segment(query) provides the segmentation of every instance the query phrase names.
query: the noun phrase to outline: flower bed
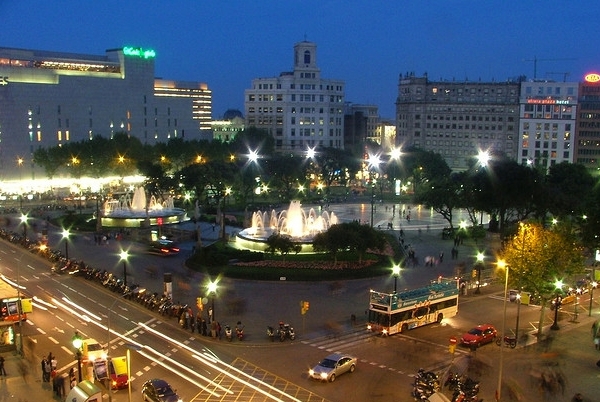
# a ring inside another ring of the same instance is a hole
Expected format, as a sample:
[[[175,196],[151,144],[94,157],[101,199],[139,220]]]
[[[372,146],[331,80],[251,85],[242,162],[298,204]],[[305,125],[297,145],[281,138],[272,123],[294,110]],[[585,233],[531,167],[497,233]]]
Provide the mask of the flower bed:
[[[377,260],[363,260],[362,262],[354,261],[339,261],[335,264],[330,261],[296,262],[292,261],[292,262],[269,260],[266,261],[240,262],[232,264],[236,266],[246,266],[257,267],[274,268],[297,269],[335,270],[356,270],[365,268],[377,263]]]

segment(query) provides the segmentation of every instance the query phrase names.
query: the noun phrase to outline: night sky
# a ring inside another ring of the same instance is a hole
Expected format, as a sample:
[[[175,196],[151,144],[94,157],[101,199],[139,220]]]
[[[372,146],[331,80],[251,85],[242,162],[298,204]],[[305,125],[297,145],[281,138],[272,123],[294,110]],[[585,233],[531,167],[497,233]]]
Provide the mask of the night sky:
[[[580,81],[586,72],[600,70],[599,52],[600,26],[598,15],[600,3],[596,0],[561,1],[549,0],[409,1],[305,0],[301,1],[153,0],[104,0],[100,1],[72,0],[44,1],[18,0],[0,0],[0,47],[8,47],[104,55],[105,50],[129,45],[151,48],[156,51],[156,76],[168,79],[206,82],[213,93],[213,118],[220,118],[228,108],[243,110],[243,91],[250,86],[253,78],[278,76],[280,72],[293,70],[293,44],[305,40],[317,43],[317,61],[323,78],[344,80],[346,84],[346,101],[362,104],[376,104],[383,118],[393,118],[399,74],[413,72],[419,76],[426,72],[432,80],[502,81],[521,75],[534,78],[534,57],[537,61],[537,78],[559,80]]]

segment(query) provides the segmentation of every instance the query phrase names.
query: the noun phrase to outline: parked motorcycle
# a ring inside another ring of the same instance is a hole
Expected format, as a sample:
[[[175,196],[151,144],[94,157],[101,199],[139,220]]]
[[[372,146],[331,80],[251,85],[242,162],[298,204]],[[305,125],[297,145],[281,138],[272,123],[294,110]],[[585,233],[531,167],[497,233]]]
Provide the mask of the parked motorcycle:
[[[236,328],[236,334],[239,341],[242,341],[244,336],[244,327],[241,322],[242,321],[238,321],[235,330]]]
[[[269,326],[267,326],[267,335],[271,341],[272,342],[274,342],[275,335],[275,331],[273,327]]]
[[[515,348],[517,344],[517,340],[516,337],[512,336],[507,336],[505,335],[502,339],[499,337],[496,338],[496,343],[499,347],[504,341],[504,345],[509,347],[511,348]]]
[[[231,342],[232,340],[232,330],[230,326],[226,324],[224,328],[225,330],[225,335],[227,340]]]
[[[285,324],[281,321],[279,324],[278,334],[279,334],[280,341],[283,342],[287,337],[291,340],[295,340],[295,333],[294,329],[289,325],[291,324],[285,323]]]

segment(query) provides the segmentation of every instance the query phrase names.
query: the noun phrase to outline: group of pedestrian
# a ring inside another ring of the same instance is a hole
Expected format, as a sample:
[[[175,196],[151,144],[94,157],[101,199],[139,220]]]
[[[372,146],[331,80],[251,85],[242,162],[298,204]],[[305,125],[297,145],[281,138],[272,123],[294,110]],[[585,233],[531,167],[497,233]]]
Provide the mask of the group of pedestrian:
[[[52,384],[53,393],[57,396],[61,398],[66,396],[65,384],[67,377],[66,373],[59,374],[57,370],[57,365],[58,363],[56,357],[50,352],[47,356],[42,358],[41,365],[43,382],[51,382]],[[76,385],[75,376],[75,372],[72,367],[68,375],[71,388],[72,388]]]

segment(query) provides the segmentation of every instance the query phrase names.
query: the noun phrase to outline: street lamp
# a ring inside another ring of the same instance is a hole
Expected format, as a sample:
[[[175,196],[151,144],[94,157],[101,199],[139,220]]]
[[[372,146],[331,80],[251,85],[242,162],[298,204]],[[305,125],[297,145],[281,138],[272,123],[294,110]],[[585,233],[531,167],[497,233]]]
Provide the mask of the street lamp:
[[[127,260],[129,256],[129,253],[125,250],[121,250],[120,255],[119,253],[120,258],[120,262],[122,259],[123,263],[123,282],[124,286],[127,286]]]
[[[211,308],[209,316],[210,322],[215,321],[215,299],[217,288],[217,281],[209,281],[207,287],[207,292],[209,293],[207,294],[211,296]]]
[[[62,237],[65,241],[65,256],[68,262],[69,258],[69,253],[68,246],[70,233],[69,230],[65,229],[63,229],[62,233]]]
[[[497,265],[499,268],[503,268],[505,271],[504,298],[503,307],[503,317],[501,335],[499,335],[503,337],[505,332],[506,322],[507,303],[508,293],[508,286],[509,268],[504,260],[498,260]],[[496,393],[496,400],[499,401],[501,400],[501,392],[503,369],[503,355],[504,347],[501,347],[500,350],[499,371],[497,388]]]
[[[398,292],[397,291],[397,280],[401,270],[401,267],[398,265],[394,265],[392,268],[392,274],[394,278],[394,293]]]
[[[74,347],[76,350],[76,355],[78,366],[78,379],[80,383],[82,380],[82,369],[81,365],[82,357],[82,352],[81,348],[83,343],[83,341],[81,337],[77,331],[76,331],[72,339],[72,343]]]
[[[552,330],[559,330],[558,319],[558,311],[561,304],[560,290],[561,291],[562,290],[563,282],[559,280],[555,282],[556,293],[556,297],[554,302],[554,321],[550,328]]]
[[[520,289],[519,291],[516,295],[517,311],[516,323],[515,334],[516,338],[515,340],[515,344],[518,344],[519,336],[519,328],[520,314],[521,298],[521,294]]]
[[[478,252],[477,257],[476,255],[477,264],[476,262],[477,270],[477,287],[474,293],[476,294],[480,294],[481,275],[481,271],[484,259],[484,255],[482,252]]]
[[[596,281],[592,281],[590,285],[590,297],[589,310],[588,314],[591,318],[592,313],[593,293],[594,289],[597,287],[598,283]]]
[[[21,214],[20,219],[23,226],[23,234],[24,240],[27,236],[27,228],[28,216],[25,214]]]
[[[374,215],[375,193],[375,186],[376,178],[375,180],[376,169],[377,171],[381,162],[379,155],[369,155],[368,162],[368,168],[371,187],[372,191],[371,192],[371,218],[370,225],[373,229],[374,221]]]

